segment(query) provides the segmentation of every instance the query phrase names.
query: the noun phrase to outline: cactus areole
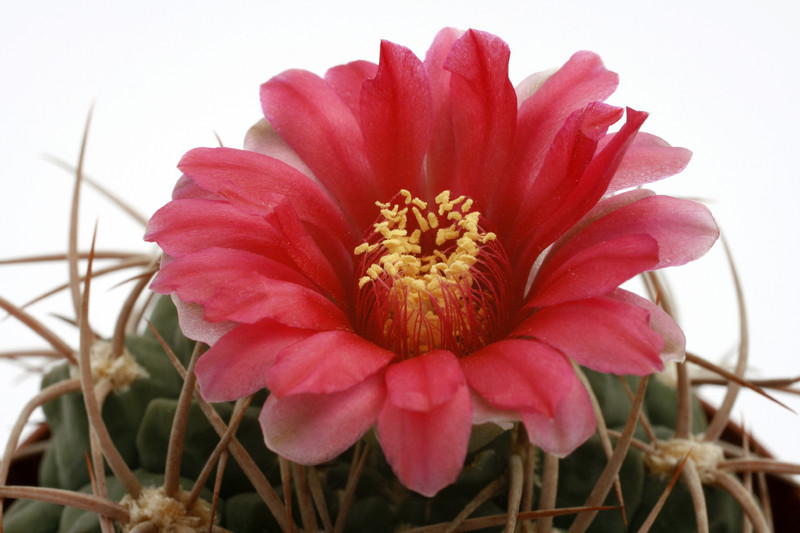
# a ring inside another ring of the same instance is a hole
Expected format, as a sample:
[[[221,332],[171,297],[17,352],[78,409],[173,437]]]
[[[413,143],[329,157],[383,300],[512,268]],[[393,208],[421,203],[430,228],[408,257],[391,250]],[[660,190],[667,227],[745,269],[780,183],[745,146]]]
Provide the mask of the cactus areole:
[[[262,119],[247,133],[244,149],[200,148],[189,151],[178,164],[183,174],[171,199],[149,222],[145,239],[159,243],[165,255],[152,289],[175,297],[185,335],[211,345],[195,367],[202,394],[208,401],[231,401],[265,388],[271,391],[259,418],[267,447],[295,462],[314,465],[335,458],[375,426],[382,450],[403,485],[430,496],[455,480],[463,464],[473,424],[521,422],[535,446],[564,457],[594,434],[595,420],[587,392],[574,374],[573,362],[604,373],[646,375],[683,356],[684,337],[672,319],[651,302],[618,287],[642,272],[683,264],[704,255],[719,235],[713,218],[702,204],[655,194],[640,187],[683,170],[692,154],[640,130],[647,114],[602,103],[616,89],[617,79],[592,52],[578,52],[556,71],[532,75],[514,87],[508,77],[509,48],[500,38],[483,32],[444,29],[437,36],[423,60],[402,46],[383,41],[378,64],[360,60],[329,69],[322,78],[304,70],[288,70],[261,86]],[[608,132],[625,115],[623,125]]]

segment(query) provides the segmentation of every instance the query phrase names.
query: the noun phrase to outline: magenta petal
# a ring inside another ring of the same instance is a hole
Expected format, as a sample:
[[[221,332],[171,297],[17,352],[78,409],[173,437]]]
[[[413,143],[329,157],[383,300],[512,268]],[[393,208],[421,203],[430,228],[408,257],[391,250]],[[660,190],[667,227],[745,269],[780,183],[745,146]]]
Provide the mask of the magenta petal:
[[[387,401],[379,416],[377,428],[379,439],[387,460],[404,486],[429,497],[456,480],[463,466],[472,426],[471,399],[456,356],[447,351],[436,351],[390,366],[386,372]]]
[[[442,350],[436,350],[419,357],[409,359],[391,366],[386,372],[387,388],[390,402],[396,406],[407,410],[420,411],[430,411],[450,399],[464,383],[463,373],[457,362],[455,355],[450,352]]]
[[[382,373],[378,373],[352,387],[332,394],[299,394],[279,398],[273,394],[268,397],[259,418],[267,447],[282,456],[297,463],[309,465],[322,463],[333,459],[355,443],[360,437],[374,425],[385,400],[385,387]]]
[[[329,394],[349,388],[363,381],[383,368],[394,358],[395,354],[365,340],[356,334],[345,331],[328,331],[318,333],[278,354],[277,360],[267,381],[267,385],[274,395],[278,397],[307,393],[320,394]]]
[[[262,118],[247,131],[243,145],[245,150],[259,153],[279,160],[294,168],[306,176],[313,178],[313,173],[302,160],[299,155],[295,152],[269,123],[266,119]]]
[[[433,107],[429,82],[421,61],[407,48],[383,40],[381,47],[379,67],[375,78],[364,82],[361,94],[361,125],[368,156],[383,200],[389,200],[402,188],[421,192],[421,181],[422,165],[433,128]]]
[[[526,428],[531,442],[545,451],[559,457],[564,457],[568,455],[589,438],[596,431],[596,421],[590,398],[584,387],[573,373],[567,393],[551,417],[535,412],[521,412],[521,419]]]
[[[500,38],[484,32],[469,30],[454,45],[443,67],[452,73],[450,81],[450,108],[455,146],[453,177],[453,183],[432,182],[433,191],[449,189],[455,194],[468,194],[481,209],[487,208],[492,194],[498,183],[506,178],[506,169],[513,144],[517,109],[516,93],[508,77],[509,48]]]
[[[549,148],[558,131],[569,115],[591,103],[605,100],[616,88],[619,79],[616,74],[605,69],[600,58],[596,54],[584,51],[576,53],[561,68],[551,75],[533,95],[520,104],[514,151],[515,164],[511,175],[528,176],[537,175],[543,163]]]
[[[205,319],[211,322],[230,321],[246,323],[253,323],[263,318],[271,318],[288,326],[318,330],[349,329],[349,321],[342,311],[330,300],[318,292],[292,283],[265,278],[254,273],[231,280],[216,291],[214,295],[205,303]]]
[[[254,152],[229,148],[197,148],[184,155],[177,167],[201,187],[223,197],[235,205],[239,204],[263,209],[273,204],[272,195],[280,195],[293,204],[301,220],[319,225],[333,226],[339,234],[352,231],[339,207],[317,184],[294,168],[279,160]]]
[[[464,374],[470,387],[483,397],[490,406],[501,410],[534,411],[551,416],[557,406],[562,400],[573,372],[571,365],[564,356],[548,345],[535,340],[509,339],[490,344],[478,351],[460,360]]]
[[[368,61],[359,60],[343,65],[336,66],[331,68],[325,73],[324,78],[336,91],[358,120],[361,116],[361,92],[364,81],[375,77],[378,67],[376,64]]]
[[[277,353],[282,349],[313,335],[316,331],[293,328],[265,319],[255,324],[238,326],[218,340],[197,362],[195,371],[203,398],[212,402],[235,400],[265,388],[268,369],[273,365]]]
[[[580,364],[601,372],[642,375],[662,370],[663,364],[659,356],[664,343],[663,338],[649,327],[649,314],[642,308],[613,299],[604,297],[566,303],[550,307],[541,308],[514,330],[513,335],[521,335],[534,337],[556,348]]]
[[[270,258],[243,250],[211,247],[196,252],[185,254],[167,261],[163,261],[160,269],[151,285],[151,289],[162,294],[176,292],[183,301],[203,304],[209,300],[221,286],[228,284],[230,280],[257,274],[266,278],[293,283],[311,289],[314,285],[294,269]]]
[[[203,199],[172,200],[156,212],[148,223],[144,240],[157,243],[169,255],[176,256],[214,246],[244,250],[274,258],[283,257],[282,244],[284,238],[279,231],[262,217],[242,212],[226,202]]]
[[[680,172],[688,165],[692,155],[691,151],[684,148],[670,146],[667,142],[653,135],[639,131],[625,154],[610,184],[607,192],[610,193],[627,188],[636,187],[662,179]],[[601,141],[601,147],[613,139],[613,135],[609,135]]]
[[[605,295],[616,289],[619,285],[644,271],[652,269],[658,262],[659,250],[656,240],[646,235],[630,235],[601,242],[575,252],[572,256],[562,259],[563,256],[556,255],[552,264],[546,260],[537,274],[530,292],[530,299],[525,303],[527,307],[550,306],[570,301],[579,300]]]
[[[685,358],[685,351],[686,339],[684,333],[671,316],[653,302],[647,299],[625,290],[617,289],[609,297],[641,308],[649,313],[649,326],[664,339],[664,345],[660,355],[663,362],[682,362]]]
[[[331,85],[312,73],[300,70],[289,70],[271,79],[261,86],[261,104],[266,118],[274,128],[309,167],[316,177],[353,218],[360,228],[366,227],[375,220],[374,202],[380,199],[366,156],[363,138],[358,122],[348,107]]]

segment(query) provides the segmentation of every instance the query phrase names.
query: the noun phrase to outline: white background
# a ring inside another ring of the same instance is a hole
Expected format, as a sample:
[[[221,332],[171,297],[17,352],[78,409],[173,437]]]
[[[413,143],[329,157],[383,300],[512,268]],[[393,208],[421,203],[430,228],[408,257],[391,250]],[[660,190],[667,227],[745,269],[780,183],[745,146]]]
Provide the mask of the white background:
[[[12,257],[65,250],[72,177],[45,160],[45,153],[76,163],[85,118],[92,103],[96,106],[86,156],[86,171],[148,216],[166,201],[179,172],[174,167],[182,154],[193,147],[216,145],[215,131],[228,146],[239,146],[247,127],[260,116],[258,85],[286,68],[300,67],[322,74],[327,67],[356,59],[377,60],[379,38],[410,46],[420,56],[442,26],[473,27],[498,34],[511,45],[511,81],[518,82],[530,73],[561,65],[577,49],[594,49],[621,78],[620,88],[610,102],[651,112],[644,129],[695,152],[688,170],[661,186],[659,190],[708,200],[730,243],[743,282],[750,320],[752,376],[800,376],[797,336],[800,327],[797,230],[798,160],[800,18],[793,2],[681,1],[662,2],[616,1],[306,2],[170,2],[143,0],[127,2],[3,2],[0,19],[0,257]],[[690,349],[712,360],[729,362],[736,349],[739,329],[732,282],[720,246],[702,261],[670,274]],[[737,413],[779,457],[800,462],[800,418],[746,391],[737,405]],[[97,220],[99,248],[153,250],[141,242],[142,228],[89,190],[81,198],[80,242],[86,248]],[[66,279],[65,264],[0,268],[0,295],[18,304]],[[0,439],[7,433],[22,403],[37,388],[39,378],[17,365],[0,365]],[[112,328],[114,307],[102,307],[105,298],[123,298],[126,288],[97,287],[92,304],[92,325],[107,336]],[[75,344],[74,332],[49,313],[71,314],[67,299],[59,296],[32,307],[30,311]],[[9,319],[0,322],[0,351],[43,345],[23,327]],[[784,395],[779,397],[800,412],[799,398]]]

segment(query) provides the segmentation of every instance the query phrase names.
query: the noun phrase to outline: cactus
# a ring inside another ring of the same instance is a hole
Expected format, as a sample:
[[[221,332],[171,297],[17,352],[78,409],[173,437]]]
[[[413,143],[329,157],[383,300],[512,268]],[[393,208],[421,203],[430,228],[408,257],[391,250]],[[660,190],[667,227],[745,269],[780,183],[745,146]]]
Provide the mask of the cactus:
[[[266,448],[259,420],[259,408],[266,400],[266,390],[235,402],[207,403],[200,394],[193,369],[207,346],[183,336],[173,299],[151,295],[145,288],[157,270],[158,257],[118,257],[92,249],[82,254],[71,248],[66,255],[71,274],[66,286],[71,289],[81,343],[74,349],[23,309],[0,298],[0,305],[51,344],[63,359],[44,375],[41,393],[31,400],[14,427],[0,466],[0,498],[18,500],[2,513],[2,530],[11,533],[34,531],[41,533],[231,531],[237,533],[272,531],[381,532],[497,531],[688,532],[737,532],[748,526],[760,533],[775,530],[764,480],[765,473],[798,474],[800,467],[760,456],[749,441],[723,444],[720,438],[732,405],[732,400],[708,420],[696,397],[688,366],[697,366],[716,372],[728,387],[731,400],[743,385],[767,395],[760,386],[692,354],[673,370],[676,385],[660,377],[612,376],[576,366],[577,374],[589,392],[599,426],[595,435],[562,460],[533,446],[522,423],[502,427],[491,422],[473,427],[464,464],[455,482],[429,498],[406,488],[396,476],[372,430],[338,457],[313,467],[294,463]],[[131,293],[118,312],[118,326],[109,338],[99,339],[90,326],[90,290],[94,279],[115,268],[94,272],[94,262],[110,256],[118,268],[137,268]],[[22,429],[37,406],[42,406],[51,435],[42,458],[37,488],[7,484]],[[651,299],[669,313],[673,304],[660,276],[649,272],[642,277]],[[79,276],[80,257],[86,259],[86,275]],[[787,387],[791,382],[765,382],[764,386]],[[483,233],[479,244],[490,242],[489,233]]]

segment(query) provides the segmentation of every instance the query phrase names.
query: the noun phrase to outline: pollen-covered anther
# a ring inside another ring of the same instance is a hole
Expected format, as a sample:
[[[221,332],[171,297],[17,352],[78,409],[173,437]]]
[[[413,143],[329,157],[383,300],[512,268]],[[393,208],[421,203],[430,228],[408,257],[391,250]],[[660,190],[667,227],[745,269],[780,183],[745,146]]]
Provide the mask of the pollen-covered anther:
[[[507,278],[503,274],[509,265],[495,234],[482,229],[480,212],[470,210],[474,202],[463,195],[451,200],[449,191],[444,191],[435,197],[435,205],[428,210],[428,203],[415,197],[408,190],[403,190],[395,197],[405,205],[376,202],[381,214],[366,241],[355,248],[354,254],[361,257],[361,275],[358,279],[358,318],[363,334],[377,343],[408,357],[439,348],[448,349],[459,355],[467,354],[490,342],[503,309]]]

